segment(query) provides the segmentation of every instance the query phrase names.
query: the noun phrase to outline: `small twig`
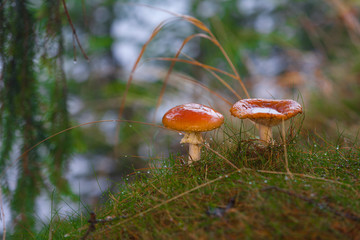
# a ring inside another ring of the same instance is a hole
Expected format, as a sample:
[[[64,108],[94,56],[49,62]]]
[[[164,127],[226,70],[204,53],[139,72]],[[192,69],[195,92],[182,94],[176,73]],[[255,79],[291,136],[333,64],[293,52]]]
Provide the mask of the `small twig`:
[[[69,23],[72,29],[73,35],[74,36],[77,43],[85,59],[89,61],[89,59],[82,47],[82,46],[77,35],[76,30],[73,24],[69,13],[66,5],[65,0],[62,0],[63,5],[65,12],[66,15]],[[74,47],[75,49],[75,44]],[[76,58],[75,59],[76,61]]]
[[[90,233],[96,230],[96,224],[99,223],[106,223],[111,222],[115,220],[117,220],[121,218],[126,218],[126,216],[113,216],[115,217],[109,216],[104,219],[96,219],[96,214],[93,212],[91,212],[90,215],[90,219],[88,221],[90,224],[88,228],[88,229],[84,235],[81,239],[84,240],[88,237]]]
[[[166,197],[168,197],[168,195],[159,189],[151,182],[149,182],[150,185],[161,194]]]
[[[224,216],[229,210],[235,206],[235,204],[236,196],[235,196],[231,198],[227,204],[226,207],[222,207],[210,208],[206,211],[206,214],[209,216],[218,217],[220,218]]]
[[[201,144],[204,146],[209,150],[211,151],[224,160],[230,165],[236,169],[239,170],[241,170],[229,160],[216,151],[211,148],[205,144]]]
[[[91,232],[96,230],[96,227],[95,226],[97,222],[96,219],[96,214],[93,212],[91,212],[90,215],[90,220],[89,218],[88,223],[90,223],[90,224],[87,231],[86,232],[81,239],[84,240],[86,239]]]
[[[265,187],[261,189],[261,191],[265,191],[274,190],[284,193],[290,196],[293,196],[302,200],[312,203],[314,202],[314,200],[303,195],[298,194],[284,189],[280,188],[276,186],[267,186],[269,187]]]
[[[349,187],[349,188],[354,189],[352,185],[350,184],[345,183],[330,179],[322,178],[300,173],[293,173],[291,174],[300,177],[313,179],[323,181],[337,184]],[[265,170],[255,170],[256,171],[262,173],[274,174],[283,175],[288,175],[288,173],[286,172],[281,172]],[[355,191],[357,194],[359,193],[355,190]],[[250,170],[254,170],[255,169],[248,169]]]
[[[307,197],[303,195],[280,188],[276,186],[271,186],[267,187],[264,187],[261,191],[275,190],[286,194],[293,197],[300,199],[309,203],[315,206],[320,209],[326,209],[336,215],[354,221],[360,222],[360,217],[358,216],[353,213],[347,212],[342,211],[330,206],[326,203],[321,203],[316,201],[316,199]]]

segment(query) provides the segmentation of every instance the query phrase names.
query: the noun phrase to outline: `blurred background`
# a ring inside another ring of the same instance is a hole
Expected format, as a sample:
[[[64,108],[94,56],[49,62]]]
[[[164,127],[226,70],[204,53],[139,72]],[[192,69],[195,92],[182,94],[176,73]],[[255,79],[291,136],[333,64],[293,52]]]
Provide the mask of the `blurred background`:
[[[228,124],[240,123],[228,113],[229,105],[213,93],[193,82],[197,81],[232,103],[238,100],[237,96],[223,85],[207,69],[178,61],[175,65],[160,106],[156,109],[163,82],[172,62],[155,59],[161,57],[174,57],[184,40],[193,34],[205,32],[181,18],[175,17],[165,11],[192,16],[200,20],[209,28],[225,50],[238,71],[251,97],[270,98],[291,98],[304,105],[305,115],[302,132],[313,131],[350,145],[357,138],[360,122],[360,2],[353,0],[346,1],[336,0],[202,0],[162,1],[91,0],[73,1],[53,0],[0,0],[0,112],[1,121],[0,132],[0,165],[2,172],[2,201],[6,222],[13,231],[38,228],[51,219],[55,207],[64,215],[78,211],[89,210],[106,199],[106,191],[116,191],[118,185],[128,180],[128,175],[166,158],[171,153],[186,153],[186,147],[180,147],[180,135],[157,127],[133,123],[123,123],[109,122],[89,124],[61,134],[43,143],[29,153],[25,151],[47,137],[72,126],[93,121],[118,119],[119,110],[131,71],[142,49],[156,27],[166,21],[164,26],[148,45],[135,72],[126,100],[122,118],[161,125],[161,118],[168,109],[183,103],[196,102],[211,106],[225,115]],[[207,39],[196,37],[187,43],[180,58],[191,57],[200,62],[233,73],[220,49]],[[229,77],[219,74],[242,99],[246,96],[239,83]]]

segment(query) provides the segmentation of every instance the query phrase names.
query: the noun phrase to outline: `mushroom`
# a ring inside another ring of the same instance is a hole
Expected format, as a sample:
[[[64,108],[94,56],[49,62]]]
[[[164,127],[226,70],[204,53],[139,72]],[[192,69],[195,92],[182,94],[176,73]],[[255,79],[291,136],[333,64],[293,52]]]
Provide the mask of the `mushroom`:
[[[248,118],[257,124],[258,124],[259,130],[260,139],[268,143],[272,143],[272,127],[286,120],[295,116],[299,113],[302,113],[302,106],[297,102],[293,100],[276,100],[255,98],[253,99],[244,99],[239,101],[234,104],[230,110],[231,114],[236,117],[243,119]]]
[[[215,129],[219,127],[223,124],[224,120],[223,115],[216,111],[211,108],[204,105],[193,103],[190,103],[181,105],[175,107],[166,112],[162,120],[163,124],[165,127],[179,131],[184,131],[185,133],[180,143],[189,143],[189,159],[188,164],[190,164],[194,161],[198,161],[200,159],[201,145],[204,141],[202,137],[201,132],[208,131]]]

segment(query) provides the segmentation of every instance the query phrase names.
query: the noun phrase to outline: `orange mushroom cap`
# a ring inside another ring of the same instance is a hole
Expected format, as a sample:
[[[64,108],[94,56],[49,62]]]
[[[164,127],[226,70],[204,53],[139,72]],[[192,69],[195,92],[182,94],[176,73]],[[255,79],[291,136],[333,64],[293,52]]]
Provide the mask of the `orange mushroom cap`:
[[[302,106],[297,102],[293,100],[285,99],[287,100],[276,100],[255,98],[253,99],[244,99],[239,101],[234,104],[230,110],[232,115],[241,119],[248,118],[257,123],[267,126],[274,126],[278,124],[283,120],[286,120],[293,117],[299,113],[302,113]]]
[[[201,104],[191,103],[180,105],[169,110],[163,117],[162,121],[164,126],[168,128],[180,131],[193,132],[198,132],[209,131],[217,128],[221,126],[224,122],[224,118],[222,114],[216,111],[211,108]]]

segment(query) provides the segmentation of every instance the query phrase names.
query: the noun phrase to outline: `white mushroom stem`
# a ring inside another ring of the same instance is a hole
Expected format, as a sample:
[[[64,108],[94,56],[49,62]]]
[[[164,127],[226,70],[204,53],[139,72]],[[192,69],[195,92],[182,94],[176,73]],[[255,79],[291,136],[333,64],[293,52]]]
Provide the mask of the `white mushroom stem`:
[[[272,141],[272,127],[264,125],[258,124],[260,139],[270,144]]]
[[[201,147],[203,147],[199,144],[189,144],[189,157],[188,164],[191,164],[192,162],[200,160],[201,156]]]
[[[183,138],[180,143],[188,143],[189,145],[189,159],[188,164],[191,164],[192,162],[200,160],[201,152],[201,144],[203,143],[203,139],[201,133],[202,132],[186,132]]]

